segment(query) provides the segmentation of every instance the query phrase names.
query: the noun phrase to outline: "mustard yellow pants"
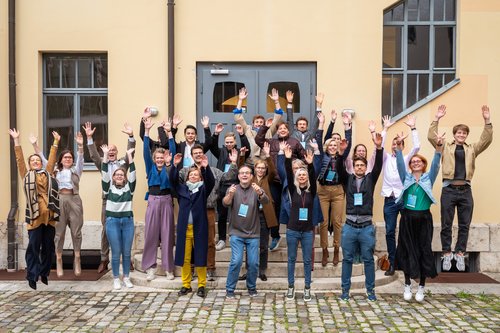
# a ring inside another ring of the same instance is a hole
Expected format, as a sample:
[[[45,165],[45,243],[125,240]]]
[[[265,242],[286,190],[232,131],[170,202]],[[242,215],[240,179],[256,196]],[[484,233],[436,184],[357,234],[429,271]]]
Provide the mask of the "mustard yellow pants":
[[[194,245],[193,228],[193,224],[188,224],[186,235],[185,249],[184,260],[184,264],[182,267],[182,282],[184,287],[189,288],[191,287],[192,275],[191,266],[191,262],[192,250]],[[203,267],[196,267],[198,278],[198,288],[207,286],[206,285],[207,266]]]

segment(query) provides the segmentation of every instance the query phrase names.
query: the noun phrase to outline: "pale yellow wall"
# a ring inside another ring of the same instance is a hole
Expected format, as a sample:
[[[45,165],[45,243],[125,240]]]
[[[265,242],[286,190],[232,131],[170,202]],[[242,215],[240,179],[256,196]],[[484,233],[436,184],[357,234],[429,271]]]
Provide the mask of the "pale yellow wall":
[[[354,142],[370,142],[366,128],[368,120],[381,118],[382,10],[393,4],[393,0],[319,0],[309,3],[300,1],[280,0],[235,1],[231,0],[200,1],[196,0],[178,0],[175,7],[176,51],[176,111],[184,117],[183,125],[196,122],[196,62],[265,61],[317,61],[317,88],[326,94],[324,110],[350,108],[356,109]],[[23,146],[27,145],[26,135],[32,131],[42,133],[41,54],[48,51],[107,51],[109,63],[109,98],[110,142],[117,143],[120,151],[124,151],[126,137],[118,131],[124,120],[130,120],[137,132],[140,113],[145,105],[158,105],[162,119],[166,116],[167,90],[166,74],[167,6],[164,0],[135,1],[131,0],[39,1],[18,1],[18,94],[19,120]],[[463,121],[471,126],[470,142],[480,136],[482,121],[479,111],[482,104],[489,104],[493,112],[492,120],[495,124],[500,103],[500,68],[498,36],[500,29],[500,6],[497,0],[459,0],[457,60],[460,84],[416,112],[423,154],[431,158],[432,150],[426,139],[426,130],[439,104],[448,104],[448,114],[440,123],[451,139],[451,125]],[[494,199],[500,183],[494,176],[496,142],[479,158],[473,184],[476,207],[473,220],[483,222],[498,222]],[[97,172],[85,172],[81,188],[86,220],[98,220],[100,201],[96,188],[100,185]],[[138,177],[139,181],[135,203],[136,219],[143,220],[145,204],[142,198],[146,189],[143,164],[139,147]],[[7,108],[7,61],[1,56],[0,79],[0,105]],[[378,195],[380,186],[379,182],[374,219],[382,221],[382,201]],[[2,19],[0,27],[0,43],[6,45],[6,20]],[[0,202],[0,216],[6,216],[9,202]],[[397,131],[406,130],[406,125],[398,124],[390,131],[389,138]],[[1,113],[2,132],[7,129],[6,115]],[[3,157],[8,158],[6,140],[1,143]],[[434,193],[439,196],[439,180]],[[0,178],[9,180],[5,171]],[[33,117],[38,119],[38,126],[32,121]],[[5,9],[7,0],[0,0]],[[0,55],[7,51],[2,46]]]

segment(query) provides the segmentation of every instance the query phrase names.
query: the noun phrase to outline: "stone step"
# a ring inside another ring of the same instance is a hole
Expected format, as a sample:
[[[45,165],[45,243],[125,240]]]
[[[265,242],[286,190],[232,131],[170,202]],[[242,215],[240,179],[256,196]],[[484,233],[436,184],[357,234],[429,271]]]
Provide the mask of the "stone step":
[[[287,262],[288,258],[287,255],[287,249],[281,247],[274,251],[268,251],[268,262]],[[227,247],[220,251],[216,251],[216,262],[226,262],[230,261],[231,251],[229,247]],[[314,248],[314,261],[317,263],[321,262],[322,258],[322,248]],[[297,262],[303,262],[302,250],[299,246],[297,253]],[[333,248],[328,249],[329,253],[328,262],[331,264],[333,260]],[[342,252],[340,248],[339,260],[342,261]]]
[[[281,240],[278,248],[285,249],[287,248],[286,236],[286,232],[281,232],[280,235],[281,236]],[[320,241],[320,236],[321,235],[317,234],[315,236],[313,246],[314,244],[314,248],[321,248]],[[328,246],[329,248],[333,248],[333,235],[328,235]],[[230,247],[229,236],[226,240],[226,247]],[[268,246],[271,244],[271,241],[272,239],[270,235]],[[299,244],[299,249],[300,247],[300,242]],[[217,243],[217,240],[216,241],[215,243]],[[217,235],[216,238],[217,239]]]
[[[317,278],[333,278],[341,276],[342,265],[341,261],[336,267],[330,262],[326,267],[322,267],[320,263],[315,263],[314,268],[314,273]],[[265,274],[270,277],[288,277],[287,263],[286,259],[282,262],[269,262],[268,267]],[[215,273],[217,277],[226,277],[227,275],[229,265],[229,261],[216,261],[216,268]],[[353,264],[352,271],[352,276],[360,276],[364,274],[364,264]],[[142,255],[136,255],[133,257],[135,269],[139,272],[145,273],[142,267]],[[302,261],[296,263],[295,275],[298,277],[304,277],[304,270]],[[165,272],[161,267],[161,259],[158,259],[157,270],[157,276],[165,276]],[[181,276],[181,268],[177,266],[175,268],[175,276]],[[241,275],[245,270],[243,263]],[[374,261],[378,258],[374,256]]]
[[[169,280],[162,276],[157,276],[153,281],[147,281],[145,273],[135,271],[130,274],[131,280],[135,285],[162,289],[180,289],[182,285],[181,277],[177,276],[174,280]],[[311,288],[315,291],[341,291],[341,281],[340,277],[330,278],[332,277],[324,278],[318,277],[318,270],[315,270],[312,274],[312,280]],[[257,282],[257,290],[282,290],[285,294],[288,284],[287,277],[278,277],[280,278],[269,277],[267,281],[261,281],[258,277]],[[385,276],[383,271],[377,270],[375,276],[375,287],[388,284],[398,279],[398,275],[397,271],[393,276]],[[226,277],[216,277],[215,281],[207,281],[207,286],[208,290],[215,289],[224,290],[226,286]],[[365,278],[363,274],[359,276],[353,276],[351,280],[351,291],[358,289],[359,290],[365,290]],[[296,276],[295,287],[298,293],[301,293],[304,287],[304,279],[300,277]],[[242,295],[246,295],[246,281],[238,281],[237,286],[237,294],[242,291]],[[197,289],[197,281],[195,278],[191,285],[194,291]]]

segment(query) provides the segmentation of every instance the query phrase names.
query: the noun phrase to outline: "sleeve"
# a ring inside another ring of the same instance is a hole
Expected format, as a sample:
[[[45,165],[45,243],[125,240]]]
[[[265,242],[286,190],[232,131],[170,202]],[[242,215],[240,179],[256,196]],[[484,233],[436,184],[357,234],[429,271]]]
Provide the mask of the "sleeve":
[[[128,179],[130,190],[132,194],[135,192],[136,184],[136,174],[135,163],[132,161],[129,166],[129,172]]]
[[[327,131],[325,135],[324,141],[322,142],[325,142],[332,137],[333,131],[333,130],[335,123],[334,121],[330,121],[330,123],[327,129]]]
[[[294,175],[292,165],[292,159],[290,158],[286,158],[285,161],[286,177],[288,185],[288,190],[291,197],[296,190],[296,188],[294,182]]]
[[[102,162],[102,159],[99,154],[97,150],[96,146],[94,142],[90,143],[92,144],[87,144],[87,146],[91,160],[93,161],[95,166],[100,170],[101,170],[102,166],[101,167]]]
[[[287,179],[287,177],[285,167],[285,155],[283,154],[278,154],[277,157],[277,167],[278,175],[282,183]]]
[[[79,177],[80,176],[82,175],[84,163],[84,154],[77,151],[77,157],[75,165],[76,174],[77,173]]]
[[[417,130],[416,129],[411,131],[412,139],[413,146],[412,147],[409,154],[405,156],[405,163],[407,164],[411,158],[412,157],[420,150],[420,142]]]
[[[149,174],[149,171],[152,169],[153,163],[152,157],[150,153],[149,147],[149,143],[150,139],[149,136],[144,136],[143,147],[143,158],[145,163],[146,173],[147,174]]]
[[[175,156],[176,152],[176,146],[175,139],[173,137],[168,140],[169,146],[169,152],[173,155],[171,156]]]
[[[437,139],[435,133],[438,132],[438,122],[436,121],[432,121],[428,131],[428,140],[434,148],[436,147],[437,143]],[[443,143],[444,145],[444,142]]]
[[[283,112],[280,108],[279,110],[275,110],[275,113],[273,117],[273,121],[270,127],[271,135],[273,135],[276,133],[277,129],[277,125],[281,120]]]
[[[142,118],[141,117],[140,126],[139,135],[142,141],[143,139],[144,141],[145,130],[145,126]]]
[[[374,187],[382,170],[383,158],[384,150],[383,148],[381,149],[376,149],[376,157],[374,166],[372,171],[370,174],[372,178],[373,185]]]
[[[313,137],[318,129],[319,125],[318,113],[322,111],[318,109],[316,109],[316,111],[314,114],[314,118],[312,122],[311,126],[309,130],[311,137]],[[316,142],[321,142],[321,140]]]
[[[268,179],[271,181],[275,179],[277,175],[277,170],[272,158],[267,156],[266,161],[268,165]]]
[[[52,176],[53,173],[55,168],[57,155],[58,147],[52,144],[50,148],[50,151],[47,164],[46,169]]]
[[[396,150],[396,158],[398,174],[402,184],[404,184],[404,183],[406,176],[407,171],[406,170],[406,165],[404,160],[403,155],[401,150]]]
[[[246,132],[242,132],[245,134],[241,135],[240,136],[241,146],[247,148],[247,151],[245,155],[245,158],[248,158],[250,156],[251,148],[249,141],[245,133]]]
[[[160,146],[166,149],[167,149],[168,145],[169,147],[168,142],[169,140],[167,134],[165,130],[162,126],[159,126],[158,129],[158,135],[160,143]],[[150,141],[152,141],[151,138]]]
[[[21,178],[24,178],[28,172],[27,169],[23,154],[23,151],[21,146],[14,146],[15,156],[19,173]]]
[[[346,149],[343,154],[346,158],[349,154],[352,146],[352,127],[351,129],[345,130],[345,139],[347,140],[348,144],[347,148]]]
[[[310,190],[312,197],[316,196],[317,192],[317,185],[315,172],[313,164],[309,164],[308,167],[308,171],[310,186]]]
[[[210,194],[215,186],[215,178],[213,174],[210,166],[206,167],[208,168],[201,168],[204,181],[204,184],[206,188],[205,194],[206,192],[206,194],[207,199]]]
[[[108,194],[110,186],[110,182],[111,180],[108,173],[108,163],[102,163],[102,167],[101,174],[102,182],[101,180],[103,194],[106,195]]]
[[[434,185],[436,179],[439,172],[441,156],[441,153],[436,151],[434,155],[429,173],[430,181],[431,179],[431,184]]]
[[[373,170],[374,162],[375,164],[376,154],[376,148],[375,148],[369,160],[368,161],[368,165],[367,169],[369,173],[370,172]],[[385,156],[387,154],[384,154],[384,158]],[[383,145],[382,146],[383,148]]]
[[[295,127],[294,125],[293,112],[293,108],[289,108],[287,104],[286,112],[287,116],[287,121],[288,127],[292,132]]]
[[[208,128],[204,128],[204,130],[205,142],[202,144],[203,148],[203,152],[206,153],[210,150],[210,148],[212,140],[212,134],[209,126]]]
[[[476,156],[483,152],[491,144],[493,136],[493,133],[492,124],[487,124],[489,125],[485,125],[482,133],[478,142],[474,144],[474,149]]]
[[[347,184],[348,176],[349,176],[345,167],[345,159],[341,157],[340,157],[336,159],[335,164],[335,169],[338,174],[339,180],[340,183],[345,185]]]
[[[236,107],[233,111],[234,117],[235,122],[240,125],[242,126],[244,133],[246,133],[248,126],[242,114],[242,109],[236,109]]]
[[[210,144],[210,148],[209,148],[215,158],[219,159],[220,157],[220,149],[218,145],[220,135],[216,133],[213,133],[212,138]]]
[[[255,138],[255,141],[257,145],[261,148],[263,148],[264,144],[265,140],[266,142],[265,136],[267,132],[270,129],[266,126],[265,125],[261,126]]]
[[[136,147],[136,142],[134,138],[132,137],[133,138],[128,138],[127,143],[127,152],[130,148],[131,149]],[[128,154],[125,153],[125,156],[121,158],[125,161],[125,166],[128,170],[129,166],[129,162],[130,163],[128,159]],[[135,150],[132,154],[133,158],[135,155]],[[148,147],[149,147],[149,143],[148,142]],[[149,148],[148,149],[149,152]]]
[[[177,167],[172,163],[170,168],[169,171],[169,181],[170,181],[173,188],[178,192],[177,190],[179,185],[179,172]]]

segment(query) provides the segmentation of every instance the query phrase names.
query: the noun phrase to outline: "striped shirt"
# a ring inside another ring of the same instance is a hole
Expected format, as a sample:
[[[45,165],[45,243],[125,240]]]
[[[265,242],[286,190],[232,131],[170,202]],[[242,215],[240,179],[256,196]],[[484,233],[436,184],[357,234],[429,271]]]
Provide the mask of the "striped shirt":
[[[132,201],[136,183],[136,177],[135,164],[132,162],[129,166],[129,171],[128,180],[124,187],[118,188],[112,183],[108,170],[108,163],[103,163],[101,172],[102,178],[102,185],[103,193],[106,197],[106,217],[133,217]]]

